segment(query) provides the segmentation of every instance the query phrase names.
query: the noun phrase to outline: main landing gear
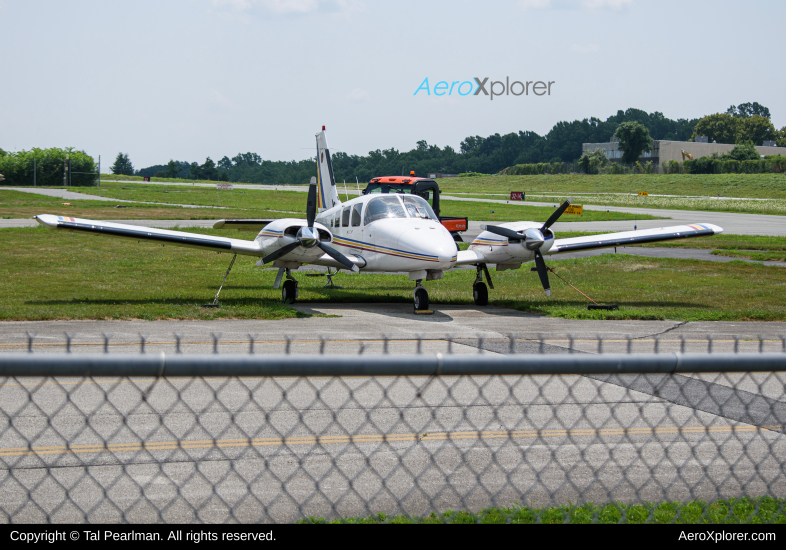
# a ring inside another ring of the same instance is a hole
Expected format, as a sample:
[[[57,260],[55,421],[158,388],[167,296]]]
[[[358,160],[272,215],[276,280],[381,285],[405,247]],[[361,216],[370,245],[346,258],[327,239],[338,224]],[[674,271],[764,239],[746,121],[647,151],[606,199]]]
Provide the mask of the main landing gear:
[[[485,264],[477,264],[477,273],[476,278],[473,284],[473,298],[476,305],[481,306],[488,306],[488,288],[494,289],[494,287],[488,270]],[[483,282],[483,277],[484,273],[489,287]]]
[[[415,311],[425,311],[429,310],[429,299],[427,290],[421,285],[422,279],[417,279],[414,291],[414,307]]]
[[[282,302],[286,304],[290,304],[294,303],[298,296],[298,283],[291,274],[290,269],[288,268],[280,268],[273,287],[275,289],[279,288],[284,273],[286,273],[286,279],[283,284],[282,291]]]

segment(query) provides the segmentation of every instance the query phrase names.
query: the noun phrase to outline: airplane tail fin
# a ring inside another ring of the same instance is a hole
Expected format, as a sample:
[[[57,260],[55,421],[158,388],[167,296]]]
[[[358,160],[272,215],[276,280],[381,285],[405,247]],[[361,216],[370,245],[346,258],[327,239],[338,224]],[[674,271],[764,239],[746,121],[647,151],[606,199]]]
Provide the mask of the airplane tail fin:
[[[316,134],[317,150],[317,165],[318,169],[317,180],[317,188],[318,192],[317,205],[320,212],[337,205],[341,204],[335,182],[330,154],[328,147],[326,137],[325,128],[323,125],[321,133]]]

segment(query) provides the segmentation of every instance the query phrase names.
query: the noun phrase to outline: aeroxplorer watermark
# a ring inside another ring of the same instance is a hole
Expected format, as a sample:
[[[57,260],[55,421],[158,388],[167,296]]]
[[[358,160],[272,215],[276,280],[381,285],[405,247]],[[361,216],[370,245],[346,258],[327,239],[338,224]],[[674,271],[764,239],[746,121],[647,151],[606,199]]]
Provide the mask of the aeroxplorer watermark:
[[[495,96],[528,96],[532,94],[538,96],[551,95],[555,81],[516,81],[510,82],[510,77],[506,77],[505,81],[489,81],[489,76],[482,79],[475,77],[473,82],[469,80],[461,81],[439,81],[432,88],[429,83],[429,79],[427,76],[416,90],[413,95],[417,96],[421,93],[425,95],[447,96],[457,95],[462,96],[478,96],[482,94],[493,100]]]

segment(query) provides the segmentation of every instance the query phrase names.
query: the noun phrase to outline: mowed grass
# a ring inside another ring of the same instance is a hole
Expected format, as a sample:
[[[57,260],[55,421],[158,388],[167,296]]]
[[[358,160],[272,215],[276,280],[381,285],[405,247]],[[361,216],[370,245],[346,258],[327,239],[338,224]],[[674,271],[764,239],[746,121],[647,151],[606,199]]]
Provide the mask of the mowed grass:
[[[479,221],[544,221],[557,209],[550,207],[529,206],[525,204],[517,203],[505,204],[468,201],[456,201],[444,200],[440,201],[441,215],[467,217],[471,220]],[[619,220],[669,219],[648,215],[634,214],[618,212],[604,212],[598,211],[584,210],[582,215],[564,214],[559,218],[560,222],[614,221]]]
[[[127,200],[163,203],[188,204],[206,206],[216,206],[240,209],[263,210],[279,210],[305,214],[307,193],[295,191],[286,191],[242,189],[220,190],[209,187],[173,186],[107,182],[100,188],[70,188],[82,193]]]
[[[320,517],[310,517],[297,520],[298,524],[515,524],[740,524],[786,524],[786,499],[778,499],[771,497],[743,497],[734,499],[723,499],[708,503],[704,501],[648,503],[638,504],[612,503],[601,505],[592,504],[556,506],[541,508],[522,506],[487,508],[477,513],[449,510],[440,514],[432,513],[426,517],[392,516],[381,513],[375,516],[340,518],[327,521]]]
[[[240,256],[221,294],[221,308],[205,309],[200,304],[211,302],[232,256],[216,253],[36,228],[0,229],[0,246],[4,251],[4,260],[0,265],[0,320],[86,319],[202,319],[225,318],[278,319],[303,315],[280,303],[280,291],[271,289],[276,271],[256,268],[255,258]],[[548,266],[600,303],[619,303],[619,311],[587,311],[587,301],[551,274],[552,298],[546,298],[536,274],[525,267],[517,271],[491,272],[496,290],[490,290],[490,304],[538,314],[577,319],[786,320],[786,278],[781,268],[738,262],[725,263],[647,258],[617,254],[570,260],[548,259]],[[412,284],[405,275],[339,274],[335,280],[343,289],[324,289],[325,277],[309,277],[298,271],[300,304],[329,303],[412,303]],[[443,280],[426,282],[434,309],[447,304],[472,306],[473,270],[453,270]],[[236,231],[196,230],[192,232],[239,237]]]
[[[175,219],[190,220],[261,217],[266,218],[279,218],[293,215],[284,213],[236,208],[224,209],[198,208],[185,208],[180,206],[167,204],[155,205],[88,200],[72,200],[0,188],[0,219],[28,219],[40,214],[49,214],[100,220],[133,219]]]
[[[462,178],[443,178],[438,180],[441,192],[486,193],[509,193],[509,191],[524,191],[529,193],[544,192],[633,193],[644,191],[653,194],[692,196],[717,196],[759,198],[786,199],[786,174],[711,174],[703,175],[675,174],[635,174],[631,175],[544,175],[522,176],[482,176]]]

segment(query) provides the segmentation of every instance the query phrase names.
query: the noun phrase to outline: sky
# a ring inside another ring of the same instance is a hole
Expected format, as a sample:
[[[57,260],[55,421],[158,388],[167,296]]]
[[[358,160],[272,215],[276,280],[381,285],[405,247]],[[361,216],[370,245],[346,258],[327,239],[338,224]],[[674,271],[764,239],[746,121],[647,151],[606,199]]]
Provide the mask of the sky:
[[[669,118],[692,118],[725,111],[730,105],[756,101],[770,108],[777,129],[786,125],[786,71],[779,70],[778,52],[786,2],[721,0],[432,0],[383,2],[370,0],[182,0],[86,1],[0,0],[0,148],[7,150],[72,146],[102,160],[102,172],[120,152],[127,152],[136,169],[175,160],[204,162],[251,151],[268,160],[300,160],[314,155],[314,136],[325,124],[331,150],[361,155],[377,149],[412,150],[418,141],[457,148],[464,137],[529,130],[544,135],[557,121],[609,116],[629,107],[661,112]],[[474,79],[491,81],[552,82],[550,96],[530,94],[489,96],[478,90]],[[435,84],[453,85],[453,92],[435,96]],[[464,81],[473,85],[472,92],[462,96],[457,92]],[[422,86],[427,77],[429,93]]]

